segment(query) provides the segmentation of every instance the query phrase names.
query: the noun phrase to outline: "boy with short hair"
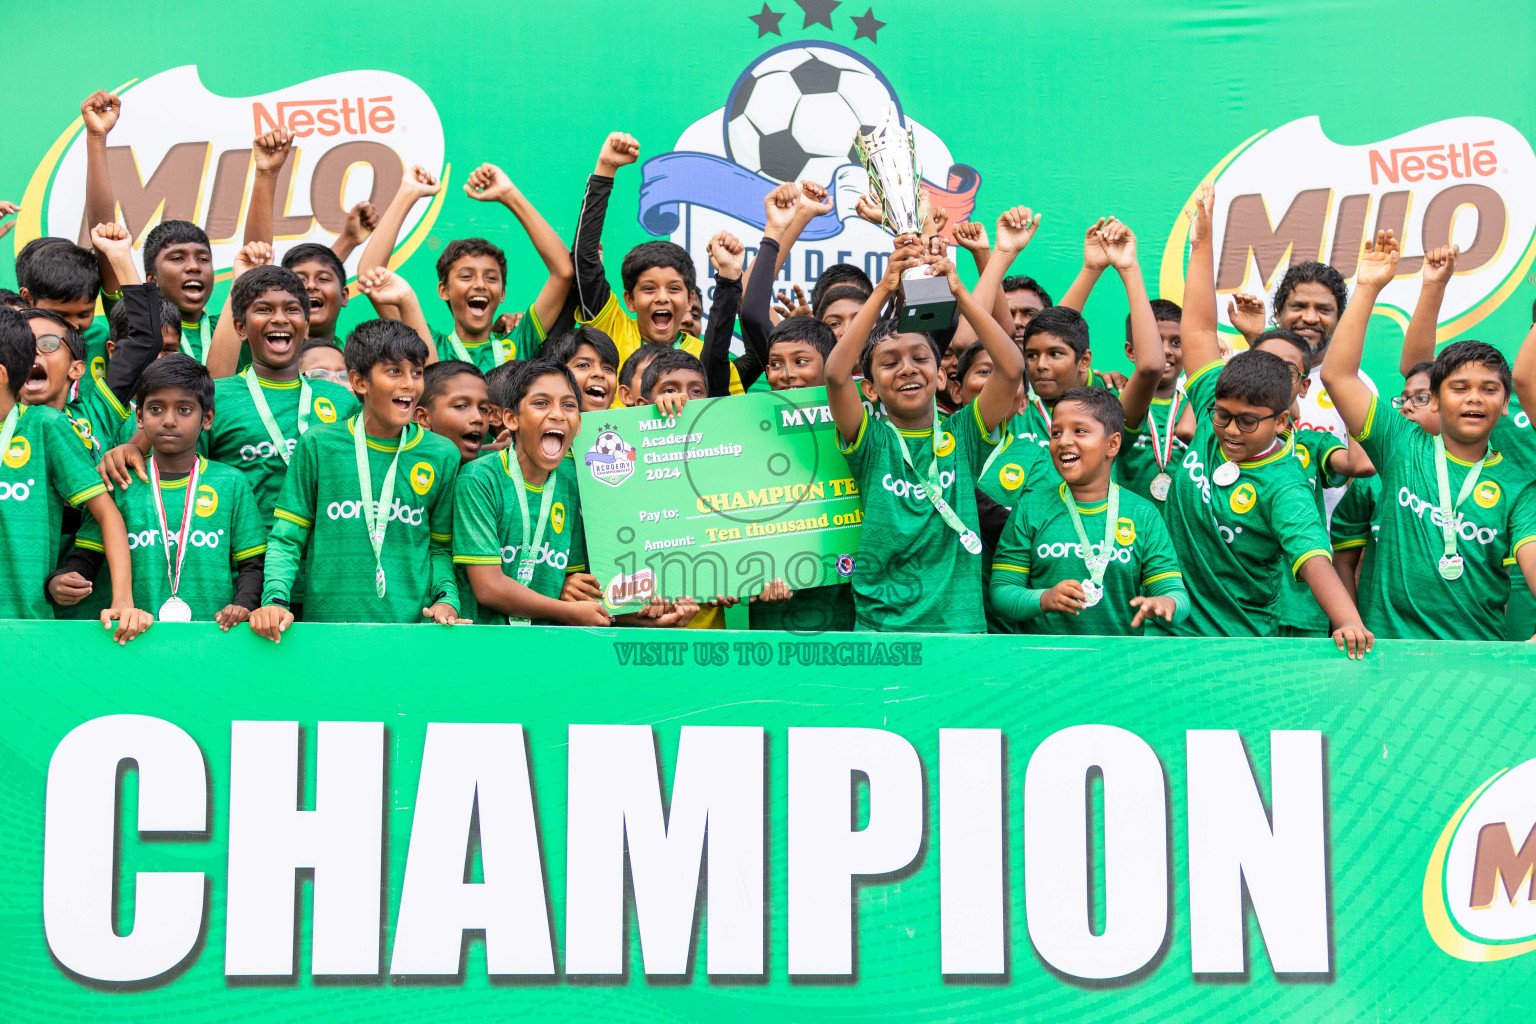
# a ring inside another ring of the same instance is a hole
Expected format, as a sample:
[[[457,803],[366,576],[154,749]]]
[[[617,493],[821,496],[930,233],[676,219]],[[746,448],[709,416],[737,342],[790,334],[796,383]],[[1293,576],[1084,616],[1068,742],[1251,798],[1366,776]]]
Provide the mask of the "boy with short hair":
[[[459,451],[461,466],[479,457],[490,422],[490,403],[485,378],[473,364],[458,360],[447,360],[427,365],[423,375],[423,389],[416,410],[417,421],[428,430],[453,442]]]
[[[635,405],[655,404],[662,415],[674,416],[681,412],[687,402],[708,397],[704,366],[696,357],[682,349],[668,349],[657,354],[646,366],[641,379],[639,399]]]
[[[828,297],[832,289],[850,287],[858,290],[866,297],[873,291],[873,284],[868,275],[856,265],[845,263],[836,263],[825,268],[815,281],[809,298],[815,315],[819,318],[826,303],[834,301]]]
[[[299,371],[301,378],[308,380],[324,380],[350,389],[350,380],[347,374],[343,350],[335,342],[325,338],[311,338],[306,340],[299,350]]]
[[[990,314],[964,287],[951,261],[926,254],[915,235],[900,236],[884,277],[827,359],[826,382],[830,411],[863,500],[864,524],[852,583],[857,625],[860,630],[985,632],[975,486],[977,474],[1002,436],[1001,427],[1014,408],[1023,366],[1018,349]],[[976,398],[942,425],[936,415],[939,351],[929,336],[896,333],[893,325],[871,335],[884,305],[898,293],[901,272],[924,263],[947,279],[961,311],[991,355],[997,368]],[[996,286],[1032,226],[1020,208],[1006,212],[998,222],[999,247],[977,288]],[[871,419],[853,378],[856,365],[863,371],[863,391],[887,410],[884,423]]]
[[[0,494],[0,542],[10,554],[0,561],[0,618],[53,619],[44,584],[59,558],[63,510],[66,505],[88,511],[101,525],[104,552],[112,575],[112,602],[100,615],[104,628],[118,622],[114,638],[124,644],[149,627],[151,616],[134,606],[131,563],[127,533],[120,514],[94,471],[86,448],[61,412],[47,406],[23,406],[19,394],[36,360],[37,344],[33,331],[22,313],[0,307]]]
[[[571,372],[576,382],[583,413],[611,408],[615,400],[620,361],[616,347],[611,338],[596,328],[584,325],[550,344],[545,354],[551,360],[565,365]]]
[[[1128,429],[1126,443],[1115,462],[1116,482],[1128,490],[1152,501],[1161,509],[1167,496],[1171,475],[1187,446],[1185,439],[1193,435],[1196,421],[1182,391],[1181,382],[1184,372],[1184,358],[1180,333],[1181,307],[1167,299],[1153,299],[1150,304],[1162,344],[1164,366],[1148,408],[1146,418],[1138,428]],[[1125,355],[1135,360],[1132,333],[1132,317],[1127,315]]]
[[[1181,331],[1187,363],[1198,368],[1189,375],[1185,390],[1200,423],[1173,479],[1165,513],[1193,606],[1188,620],[1156,629],[1180,636],[1269,636],[1275,632],[1275,615],[1287,572],[1304,582],[1329,619],[1335,644],[1352,658],[1362,657],[1374,644],[1332,565],[1327,535],[1298,459],[1291,457],[1279,432],[1289,426],[1294,369],[1273,352],[1244,351],[1223,366],[1216,338],[1216,302],[1211,223],[1214,189],[1206,182],[1189,211],[1191,248]]]
[[[248,619],[260,596],[266,531],[245,477],[236,470],[197,455],[199,437],[213,419],[214,383],[204,367],[189,357],[175,353],[152,364],[141,376],[136,394],[137,420],[151,440],[150,486],[115,492],[115,504],[136,541],[132,554],[134,595],[137,606],[153,611],[159,621],[215,621],[225,630]],[[104,552],[101,525],[88,518],[76,536],[74,548],[49,580],[49,595],[60,605],[74,604],[88,595],[100,569]]]
[[[1017,275],[1004,278],[1001,286],[1009,309],[1013,327],[1012,335],[1016,343],[1022,348],[1026,328],[1033,317],[1042,310],[1054,305],[1050,296],[1036,280],[1026,275]]]
[[[993,559],[988,603],[998,618],[1022,624],[1025,632],[1078,635],[1142,635],[1145,620],[1181,623],[1189,615],[1189,602],[1172,542],[1157,506],[1113,482],[1114,463],[1124,438],[1124,412],[1116,398],[1104,389],[1081,387],[1064,392],[1054,408],[1050,456],[1063,482],[1055,489],[1036,489],[1013,508]]]
[[[20,294],[30,308],[46,309],[63,317],[83,337],[90,332],[96,350],[92,356],[104,353],[105,332],[98,326],[93,330],[97,298],[100,292],[101,278],[96,255],[64,239],[42,238],[30,243],[24,248],[25,258],[17,258],[17,275]]]
[[[672,242],[652,241],[635,246],[622,261],[623,305],[607,284],[601,251],[601,232],[616,171],[638,159],[639,144],[632,136],[615,132],[604,141],[594,173],[589,177],[575,240],[574,253],[579,322],[598,327],[612,338],[623,361],[646,342],[679,347],[698,358],[703,356],[704,340],[680,330],[698,278],[689,252]],[[733,365],[729,374],[729,394],[742,394],[744,389]],[[625,305],[636,314],[634,319],[624,311]]]
[[[576,474],[566,456],[580,427],[582,401],[570,370],[549,358],[526,363],[515,377],[506,398],[505,421],[515,438],[513,446],[466,466],[458,479],[454,500],[455,530],[453,561],[460,574],[461,608],[478,623],[553,624],[608,626],[614,620],[602,603],[602,592],[588,572]]]
[[[644,371],[655,357],[661,353],[669,350],[670,346],[647,342],[636,349],[622,362],[618,374],[618,383],[615,395],[615,401],[619,407],[631,407],[646,403],[640,393],[640,387]]]
[[[1430,371],[1433,402],[1440,414],[1440,434],[1431,436],[1407,418],[1389,413],[1358,377],[1367,323],[1378,295],[1396,274],[1398,245],[1391,231],[1379,231],[1358,262],[1353,300],[1339,320],[1323,363],[1322,379],[1346,424],[1381,472],[1383,494],[1369,590],[1361,590],[1366,619],[1381,634],[1399,638],[1500,640],[1505,637],[1504,610],[1510,595],[1506,560],[1513,559],[1530,586],[1536,575],[1536,492],[1529,490],[1530,477],[1489,443],[1506,407],[1513,386],[1509,366],[1494,347],[1475,341],[1457,341],[1443,350]]]
[[[827,325],[839,339],[844,329],[855,318],[871,292],[851,283],[830,288],[824,291],[813,309],[813,316]]]
[[[452,562],[453,486],[460,460],[456,446],[413,421],[428,349],[414,331],[395,320],[372,320],[351,331],[345,351],[353,389],[361,399],[361,411],[352,418],[310,431],[301,436],[274,512],[275,522],[269,537],[263,601],[250,620],[253,631],[277,643],[293,621],[292,588],[302,561],[312,578],[325,584],[310,588],[304,603],[305,621],[409,623],[425,618],[443,625],[469,621],[461,618]]]
[[[217,317],[206,312],[214,281],[211,246],[203,230],[191,222],[167,219],[151,229],[145,239],[141,252],[147,280],[156,284],[162,294],[176,305],[181,315],[182,340],[181,352],[205,363]]]
[[[282,258],[281,266],[294,272],[305,286],[309,304],[309,319],[308,338],[315,341],[330,341],[335,343],[337,323],[348,302],[347,275],[344,264],[332,248],[314,243],[301,243],[288,250]]]

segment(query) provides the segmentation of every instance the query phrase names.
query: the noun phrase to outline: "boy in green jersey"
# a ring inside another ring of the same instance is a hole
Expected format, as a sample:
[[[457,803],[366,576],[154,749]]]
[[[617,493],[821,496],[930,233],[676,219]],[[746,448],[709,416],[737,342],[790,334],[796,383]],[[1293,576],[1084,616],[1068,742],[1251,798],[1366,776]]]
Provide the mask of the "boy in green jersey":
[[[230,291],[228,311],[238,337],[250,347],[253,363],[243,373],[215,380],[214,420],[200,441],[200,450],[212,461],[228,464],[245,474],[264,522],[270,525],[272,512],[299,438],[310,428],[342,421],[356,412],[359,404],[351,392],[329,381],[300,378],[298,356],[307,332],[307,297],[301,281],[288,269],[261,264],[239,275]],[[133,477],[148,482],[144,458],[151,444],[141,430],[129,442],[110,451],[102,458],[102,476],[109,486],[130,487]],[[221,361],[220,346],[226,343],[222,330],[216,339],[213,363]]]
[[[225,631],[248,618],[260,598],[266,531],[245,478],[236,470],[197,455],[198,439],[213,419],[214,384],[205,367],[189,357],[175,353],[152,364],[142,375],[136,395],[137,418],[152,444],[151,486],[117,491],[115,502],[127,526],[132,557],[135,603],[163,621],[216,621]],[[101,565],[104,549],[100,525],[88,518],[75,539],[75,547],[49,581],[50,596],[60,605],[72,604],[90,591]]]
[[[582,326],[552,342],[545,354],[549,359],[563,364],[570,370],[576,382],[583,413],[609,409],[614,403],[620,363],[616,347],[611,338],[598,329],[588,326]]]
[[[461,610],[482,625],[508,622],[606,626],[614,621],[602,603],[602,591],[587,570],[575,466],[564,458],[580,428],[581,405],[573,375],[560,363],[543,358],[525,364],[513,382],[504,416],[515,438],[512,447],[464,467],[455,489],[453,561],[461,573]]]
[[[1086,635],[1140,635],[1148,618],[1177,624],[1189,616],[1189,602],[1170,537],[1157,506],[1112,482],[1113,466],[1124,437],[1124,412],[1115,397],[1105,390],[1085,387],[1065,391],[1054,408],[1050,455],[1063,481],[1057,488],[1035,490],[1013,509],[993,560],[988,602],[994,614],[1005,622],[1019,623],[1030,633]]]
[[[1003,436],[1001,427],[1015,408],[1024,362],[1012,339],[962,284],[951,261],[927,253],[915,235],[900,236],[884,276],[826,361],[828,404],[862,498],[864,523],[852,580],[857,629],[878,631],[985,632],[976,495],[976,477]],[[875,327],[887,302],[898,295],[901,272],[927,263],[931,274],[945,276],[960,309],[993,359],[994,371],[974,400],[941,425],[935,415],[941,353],[930,335],[899,333],[890,320]],[[995,288],[1039,220],[1023,207],[1005,212],[997,224],[997,246],[977,288]],[[860,388],[871,401],[882,403],[888,418],[874,421],[860,398]],[[862,370],[863,382],[854,382],[855,368]]]
[[[15,266],[19,289],[26,308],[46,309],[59,315],[80,334],[86,346],[86,364],[99,369],[104,365],[106,332],[105,325],[95,319],[97,299],[100,292],[101,276],[98,260],[103,258],[99,247],[95,255],[63,238],[45,237],[28,242],[16,257]]]
[[[1527,488],[1531,478],[1489,443],[1505,411],[1512,387],[1510,367],[1494,347],[1475,341],[1454,342],[1439,355],[1431,370],[1432,404],[1440,414],[1440,435],[1430,435],[1406,418],[1387,411],[1357,378],[1368,320],[1377,297],[1396,275],[1398,245],[1392,231],[1379,231],[1358,264],[1354,296],[1336,328],[1321,371],[1326,388],[1349,429],[1381,471],[1382,495],[1371,585],[1362,602],[1367,622],[1382,635],[1402,638],[1503,640],[1505,606],[1510,598],[1506,559],[1514,558],[1529,584],[1536,574],[1536,493]]]
[[[1197,367],[1187,379],[1186,392],[1198,419],[1197,430],[1173,478],[1165,513],[1193,608],[1186,622],[1156,629],[1182,636],[1268,636],[1274,633],[1276,608],[1287,573],[1305,582],[1331,623],[1334,642],[1352,658],[1362,656],[1374,644],[1332,565],[1327,534],[1299,461],[1288,454],[1281,431],[1289,425],[1294,383],[1293,368],[1271,352],[1243,352],[1223,367],[1216,335],[1216,302],[1210,220],[1215,190],[1206,182],[1187,214],[1191,222],[1191,248],[1181,332],[1188,365]]]
[[[1165,299],[1156,299],[1149,302],[1162,344],[1164,366],[1142,424],[1136,429],[1128,428],[1126,442],[1115,462],[1116,483],[1162,507],[1171,485],[1171,476],[1187,447],[1187,439],[1193,436],[1196,421],[1183,392],[1184,359],[1180,329],[1182,310],[1177,304]],[[1134,360],[1133,317],[1128,315],[1126,321],[1126,355]]]
[[[301,243],[285,252],[280,263],[283,267],[294,272],[305,286],[309,303],[309,324],[307,336],[310,341],[328,340],[335,344],[337,323],[348,302],[347,275],[344,263],[331,248],[314,243]]]
[[[413,422],[428,350],[416,333],[396,320],[372,320],[351,331],[345,350],[353,389],[362,399],[362,412],[350,419],[307,432],[300,440],[274,513],[275,522],[269,537],[262,603],[250,620],[253,631],[276,642],[295,619],[289,603],[302,560],[311,583],[304,605],[305,621],[410,623],[425,618],[441,624],[462,623],[452,563],[453,490],[460,456],[453,444]]]
[[[86,509],[101,525],[104,552],[112,575],[112,603],[100,615],[104,627],[118,622],[115,638],[123,644],[148,628],[152,618],[134,605],[129,543],[123,520],[94,471],[86,446],[61,412],[47,406],[24,406],[18,398],[36,360],[37,340],[22,313],[0,307],[0,543],[9,554],[0,561],[0,618],[52,619],[45,582],[59,558],[62,516],[65,506]]]
[[[457,360],[448,360],[429,364],[423,375],[423,390],[416,411],[417,420],[422,426],[455,444],[459,451],[461,463],[466,465],[478,457],[486,439],[491,408],[485,377],[473,364]]]

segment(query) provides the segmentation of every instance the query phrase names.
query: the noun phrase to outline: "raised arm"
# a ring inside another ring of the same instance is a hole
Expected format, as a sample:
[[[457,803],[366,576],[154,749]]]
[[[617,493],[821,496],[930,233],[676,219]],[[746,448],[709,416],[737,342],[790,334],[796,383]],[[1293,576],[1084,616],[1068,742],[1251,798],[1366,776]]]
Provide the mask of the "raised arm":
[[[376,267],[359,273],[357,281],[359,290],[369,298],[381,318],[399,320],[417,333],[428,348],[428,365],[439,360],[439,354],[416,295],[404,277],[385,267]]]
[[[826,188],[812,181],[802,181],[797,188],[793,216],[779,241],[779,251],[774,262],[774,277],[781,270],[801,232],[815,217],[831,212],[834,206],[833,200]]]
[[[204,361],[213,379],[235,375],[238,371],[241,339],[233,323],[233,302],[226,302],[217,322],[207,350],[204,354]],[[238,251],[233,262],[233,281],[254,267],[273,263],[272,247],[267,242],[250,242]]]
[[[1116,268],[1124,286],[1130,313],[1130,324],[1135,365],[1132,375],[1120,394],[1126,425],[1134,430],[1144,422],[1161,377],[1164,361],[1161,338],[1144,284],[1137,256],[1136,239],[1130,228],[1118,222],[1112,222],[1103,232],[1101,242],[1111,265]]]
[[[1186,369],[1191,373],[1222,358],[1217,336],[1216,299],[1211,218],[1214,205],[1214,186],[1208,182],[1201,185],[1192,204],[1184,210],[1190,221],[1190,250],[1180,331]]]
[[[1359,376],[1367,327],[1377,296],[1394,278],[1398,257],[1398,244],[1392,230],[1378,231],[1374,241],[1367,244],[1358,266],[1354,293],[1335,330],[1321,369],[1322,382],[1351,435],[1359,435],[1365,428],[1375,395]]]
[[[1400,361],[1400,373],[1406,377],[1413,366],[1420,362],[1435,359],[1435,352],[1439,313],[1447,285],[1454,274],[1459,255],[1459,246],[1437,247],[1426,253],[1423,259],[1421,290],[1413,313],[1405,333]]]
[[[716,272],[714,294],[700,357],[705,370],[707,396],[721,397],[730,395],[731,363],[729,356],[730,343],[742,295],[741,278],[745,246],[729,231],[719,231],[707,243],[710,261]],[[742,383],[744,387],[751,382],[743,378]]]
[[[331,246],[332,250],[343,263],[358,246],[365,243],[380,223],[380,213],[371,202],[364,200],[356,204],[349,210],[345,227]]]
[[[547,330],[557,317],[574,280],[574,266],[567,247],[547,221],[521,192],[502,169],[486,162],[471,173],[464,187],[465,193],[472,198],[486,202],[501,202],[520,223],[548,271],[548,277],[532,306],[540,324]]]
[[[864,408],[854,377],[864,345],[885,306],[898,291],[901,273],[921,263],[923,252],[914,235],[904,235],[897,239],[898,247],[887,264],[886,271],[857,315],[847,326],[830,355],[826,359],[825,378],[829,407],[841,438],[847,444],[857,438],[864,417]]]
[[[286,129],[280,127],[255,138],[251,146],[255,169],[243,240],[244,245],[259,241],[272,245],[273,240],[277,181],[292,151],[292,137]]]
[[[441,186],[436,177],[419,165],[412,167],[403,175],[396,194],[380,218],[359,260],[357,270],[359,274],[372,267],[386,267],[395,247],[399,233],[410,210],[418,200],[437,194]]]
[[[107,137],[121,114],[121,101],[118,95],[99,89],[81,104],[81,113],[86,132],[86,186],[85,225],[97,225],[116,221],[116,207],[107,164]],[[98,249],[97,260],[101,276],[101,289],[104,294],[116,294],[125,281],[119,278],[111,262]]]
[[[1100,218],[1085,233],[1083,266],[1067,293],[1059,300],[1058,305],[1071,308],[1081,312],[1096,283],[1109,263],[1108,256],[1102,245],[1101,232],[1114,218]]]
[[[1513,367],[1514,389],[1523,409],[1536,409],[1536,324],[1534,324],[1522,343]]]
[[[743,273],[741,306],[739,313],[745,352],[736,365],[744,387],[748,385],[747,376],[750,372],[754,381],[766,366],[768,358],[767,337],[773,326],[770,314],[772,287],[782,260],[782,241],[797,215],[800,187],[792,183],[785,183],[772,190],[765,198],[765,231],[757,256]],[[763,264],[763,273],[753,275],[759,264]],[[775,269],[768,273],[769,264]]]
[[[634,137],[622,132],[613,132],[606,138],[600,151],[593,174],[589,177],[578,221],[573,254],[578,302],[578,318],[590,321],[598,316],[609,299],[611,291],[606,278],[601,249],[602,229],[615,174],[620,167],[633,163],[638,159],[639,143]]]

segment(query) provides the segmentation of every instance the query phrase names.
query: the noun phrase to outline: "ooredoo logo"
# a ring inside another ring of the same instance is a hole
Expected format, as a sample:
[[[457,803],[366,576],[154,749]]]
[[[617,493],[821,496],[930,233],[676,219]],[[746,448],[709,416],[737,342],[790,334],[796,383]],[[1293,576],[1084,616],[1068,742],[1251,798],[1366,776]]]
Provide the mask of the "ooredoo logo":
[[[23,501],[28,500],[32,488],[35,484],[35,479],[29,479],[25,481],[0,482],[0,501],[10,500]]]
[[[213,94],[201,82],[196,65],[169,69],[119,90],[123,100],[122,116],[108,137],[106,168],[123,220],[139,248],[149,227],[163,219],[191,220],[205,229],[212,243],[215,270],[227,270],[241,244],[253,171],[252,138],[281,126],[294,133],[294,147],[275,189],[282,201],[273,224],[278,258],[292,245],[310,241],[330,246],[344,228],[349,208],[365,198],[382,210],[393,196],[406,169],[416,163],[445,178],[443,129],[434,104],[415,83],[397,74],[367,69],[328,75],[255,96],[227,97]],[[59,137],[35,171],[25,193],[17,228],[18,245],[44,234],[78,239],[83,230],[86,158],[82,121],[77,118]],[[414,209],[405,222],[400,249],[413,251],[424,239],[449,189],[444,187],[431,205]],[[361,253],[355,251],[348,261],[350,270]]]
[[[210,531],[194,530],[188,531],[189,547],[210,548],[219,548],[224,531],[219,529]],[[152,547],[158,545],[161,535],[160,531],[155,529],[128,534],[129,550],[144,547]],[[175,548],[177,542],[176,534],[167,534],[167,547]]]
[[[1218,201],[1213,222],[1218,293],[1245,291],[1269,298],[1287,267],[1310,260],[1326,261],[1352,282],[1363,242],[1378,230],[1391,229],[1404,244],[1395,279],[1383,292],[1375,308],[1405,329],[1421,287],[1422,254],[1453,242],[1462,248],[1456,273],[1447,287],[1437,334],[1441,342],[1474,326],[1513,294],[1531,268],[1536,252],[1536,154],[1519,130],[1494,118],[1467,116],[1436,122],[1381,141],[1346,146],[1328,138],[1315,115],[1252,136],[1221,160],[1207,175],[1215,180]],[[1178,300],[1182,295],[1187,221],[1180,215],[1163,253],[1161,294]]]
[[[1439,837],[1427,865],[1422,892],[1423,913],[1429,933],[1440,948],[1457,959],[1480,962],[1502,960],[1536,950],[1536,824],[1536,758],[1495,774],[1467,798],[1452,816]]]
[[[396,496],[389,510],[388,520],[401,522],[410,525],[421,525],[424,519],[424,509],[405,506]],[[362,500],[345,500],[338,502],[331,502],[327,507],[327,516],[332,520],[360,518],[362,514]]]

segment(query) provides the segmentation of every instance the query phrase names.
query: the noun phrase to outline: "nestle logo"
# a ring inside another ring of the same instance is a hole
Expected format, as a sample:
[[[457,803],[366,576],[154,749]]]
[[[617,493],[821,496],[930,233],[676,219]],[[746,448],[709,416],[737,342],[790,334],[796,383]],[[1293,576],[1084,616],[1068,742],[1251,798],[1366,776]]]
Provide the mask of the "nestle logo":
[[[1385,158],[1376,148],[1369,151],[1369,163],[1372,185],[1379,184],[1381,178],[1392,184],[1425,180],[1437,181],[1449,178],[1466,179],[1474,176],[1489,177],[1497,171],[1497,159],[1493,149],[1493,139],[1484,142],[1390,148]]]
[[[394,127],[395,115],[391,106],[392,96],[366,98],[361,97],[334,99],[288,100],[276,102],[274,111],[267,109],[261,101],[252,103],[254,134],[260,135],[280,127],[286,128],[296,139],[316,134],[327,137],[339,135],[388,134]]]

